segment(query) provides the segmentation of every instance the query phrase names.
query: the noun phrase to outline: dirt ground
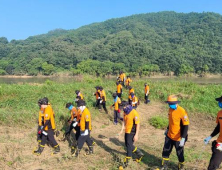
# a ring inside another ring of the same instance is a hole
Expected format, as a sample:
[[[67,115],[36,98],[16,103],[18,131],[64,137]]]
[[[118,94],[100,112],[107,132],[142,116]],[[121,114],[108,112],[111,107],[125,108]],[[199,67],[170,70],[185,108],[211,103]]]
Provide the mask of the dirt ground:
[[[60,146],[61,150],[59,154],[51,156],[52,149],[50,146],[46,146],[43,152],[39,157],[32,154],[33,149],[37,146],[36,137],[37,125],[33,124],[33,128],[0,126],[0,169],[36,170],[51,169],[78,169],[82,170],[91,169],[97,170],[118,169],[118,160],[124,158],[126,152],[124,149],[124,136],[117,137],[117,133],[121,130],[121,124],[115,125],[111,122],[114,113],[110,110],[109,116],[102,113],[93,120],[92,121],[93,126],[92,135],[96,143],[94,155],[85,156],[85,149],[87,149],[87,145],[84,145],[79,158],[72,157],[70,153],[70,146],[72,142],[72,136],[69,141],[61,142],[62,134],[56,138]],[[166,106],[162,104],[152,102],[148,105],[142,104],[137,109],[141,117],[141,130],[139,136],[139,141],[135,144],[144,152],[145,156],[140,164],[132,161],[127,169],[135,169],[139,170],[148,169],[156,169],[161,163],[161,155],[164,142],[164,130],[156,129],[149,124],[148,120],[153,116],[158,115],[167,116]],[[188,113],[190,118],[189,139],[186,144],[185,148],[186,162],[186,169],[195,170],[202,170],[207,168],[211,154],[211,145],[203,145],[203,139],[210,135],[215,125],[215,121],[200,114],[196,116]],[[171,169],[176,169],[177,159],[174,148],[171,155],[171,163],[170,165]],[[90,114],[94,114],[92,110]]]

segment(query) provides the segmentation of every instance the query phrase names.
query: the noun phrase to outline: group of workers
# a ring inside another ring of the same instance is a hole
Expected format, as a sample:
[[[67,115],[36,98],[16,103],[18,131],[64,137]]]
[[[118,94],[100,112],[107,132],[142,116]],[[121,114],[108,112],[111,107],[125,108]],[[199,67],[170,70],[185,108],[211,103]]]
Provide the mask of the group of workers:
[[[90,151],[86,154],[92,154],[93,152],[93,144],[96,144],[95,143],[90,136],[90,132],[92,128],[91,123],[91,115],[88,109],[87,107],[86,109],[86,104],[80,91],[76,91],[77,96],[76,98],[77,108],[74,107],[72,103],[67,103],[65,107],[69,110],[71,115],[68,121],[70,125],[68,130],[65,135],[67,136],[71,133],[72,129],[75,129],[76,133],[75,134],[75,138],[77,142],[77,144],[71,147],[71,152],[72,156],[78,156],[85,142],[88,146]],[[60,152],[60,148],[54,137],[56,127],[55,122],[55,115],[51,105],[48,101],[47,97],[42,98],[44,99],[39,99],[38,103],[40,107],[38,122],[38,127],[37,140],[39,144],[37,149],[32,152],[36,155],[40,155],[42,152],[45,146],[46,142],[50,142],[48,143],[54,148],[54,152],[51,154],[56,154]]]
[[[134,90],[130,84],[132,81],[129,76],[125,80],[125,74],[121,71],[116,83],[117,87],[117,91],[112,95],[114,103],[111,107],[114,107],[114,124],[118,124],[118,118],[122,123],[122,127],[119,135],[121,135],[125,128],[125,144],[127,152],[123,164],[118,168],[121,169],[126,168],[130,159],[132,159],[133,152],[136,156],[135,161],[140,162],[144,155],[140,149],[134,146],[134,142],[138,141],[140,126],[140,116],[136,109],[138,105],[138,100],[135,94]],[[165,140],[162,153],[162,159],[161,170],[168,170],[169,158],[173,148],[175,147],[177,156],[179,161],[178,166],[178,170],[184,170],[184,146],[188,138],[188,133],[189,119],[186,110],[180,106],[176,95],[169,95],[166,102],[168,104],[169,108],[168,114],[169,124],[165,132]],[[77,158],[85,142],[89,149],[87,154],[93,154],[93,146],[95,143],[90,136],[92,128],[91,121],[91,115],[89,110],[86,106],[83,96],[79,90],[76,90],[76,100],[77,108],[71,103],[67,103],[65,107],[69,110],[71,115],[68,121],[70,125],[66,135],[69,135],[73,128],[75,131],[75,138],[77,143],[71,147],[71,155]],[[46,97],[38,100],[38,103],[40,108],[39,113],[38,130],[37,139],[39,143],[38,149],[34,151],[34,154],[39,155],[41,154],[47,142],[49,142],[54,149],[53,154],[60,153],[60,148],[54,137],[55,129],[55,115],[51,105]],[[218,113],[216,121],[217,125],[211,135],[204,139],[205,144],[209,143],[210,139],[218,134],[220,134],[217,140],[212,142],[212,156],[207,170],[214,170],[218,169],[222,161],[222,126],[219,125],[222,123],[222,109]],[[96,97],[96,106],[101,111],[101,104],[108,115],[108,113],[106,106],[106,93],[102,86],[96,86],[96,91],[94,94]],[[129,89],[128,101],[121,101],[122,93],[122,85]],[[145,104],[149,103],[149,86],[145,83]],[[216,99],[220,108],[222,108],[222,96]],[[122,109],[123,111],[123,117],[119,116]]]

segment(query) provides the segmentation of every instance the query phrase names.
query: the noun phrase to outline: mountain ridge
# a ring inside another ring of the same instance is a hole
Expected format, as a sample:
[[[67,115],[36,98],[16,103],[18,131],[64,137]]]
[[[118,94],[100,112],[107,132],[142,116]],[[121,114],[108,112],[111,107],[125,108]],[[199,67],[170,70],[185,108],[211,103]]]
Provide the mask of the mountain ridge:
[[[41,73],[46,75],[65,70],[74,71],[74,73],[92,73],[91,70],[84,69],[80,66],[81,62],[85,62],[85,65],[90,67],[97,65],[93,74],[102,75],[101,71],[98,73],[99,65],[104,62],[111,67],[103,74],[116,74],[116,70],[123,70],[131,73],[148,75],[154,72],[168,73],[173,72],[177,75],[193,73],[203,74],[207,72],[214,73],[221,73],[222,55],[222,15],[210,12],[205,13],[180,13],[164,11],[164,12],[142,14],[138,14],[126,17],[110,19],[99,23],[94,23],[71,30],[56,29],[44,34],[30,37],[25,40],[14,40],[7,42],[4,38],[0,38],[0,74],[22,74],[35,75]],[[35,64],[28,65],[31,63],[36,63],[37,59],[39,63],[37,67]]]

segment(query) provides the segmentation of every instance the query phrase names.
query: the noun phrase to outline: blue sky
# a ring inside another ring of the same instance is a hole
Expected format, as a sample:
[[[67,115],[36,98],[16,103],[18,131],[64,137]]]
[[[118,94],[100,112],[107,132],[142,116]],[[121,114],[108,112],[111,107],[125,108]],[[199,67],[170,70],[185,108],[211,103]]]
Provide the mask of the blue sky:
[[[191,12],[214,12],[222,14],[222,0],[0,0],[0,37],[5,37],[9,40],[16,39],[25,39],[31,36],[47,33],[49,31],[58,28],[66,29],[66,30],[79,28],[81,26],[96,22],[101,22],[112,18],[116,18],[133,15],[134,14],[146,13],[164,11],[172,11],[188,13]]]

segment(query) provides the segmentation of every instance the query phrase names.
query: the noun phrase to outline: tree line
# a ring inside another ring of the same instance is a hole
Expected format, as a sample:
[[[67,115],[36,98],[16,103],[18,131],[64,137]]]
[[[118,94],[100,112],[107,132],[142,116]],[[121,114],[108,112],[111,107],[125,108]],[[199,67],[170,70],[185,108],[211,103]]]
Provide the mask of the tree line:
[[[136,75],[150,75],[158,73],[169,74],[172,72],[176,75],[181,75],[193,73],[203,75],[208,72],[211,73],[222,73],[222,15],[214,13],[193,13],[159,12],[157,13],[151,13],[134,15],[127,17],[115,19],[111,19],[104,22],[87,25],[75,30],[68,30],[56,29],[42,35],[29,37],[25,40],[11,40],[10,42],[4,37],[0,37],[0,74],[3,75],[7,74],[12,75],[36,75],[40,74],[49,75],[56,72],[69,71],[73,74],[77,74],[86,73],[101,76],[112,74],[116,74],[121,70]]]

